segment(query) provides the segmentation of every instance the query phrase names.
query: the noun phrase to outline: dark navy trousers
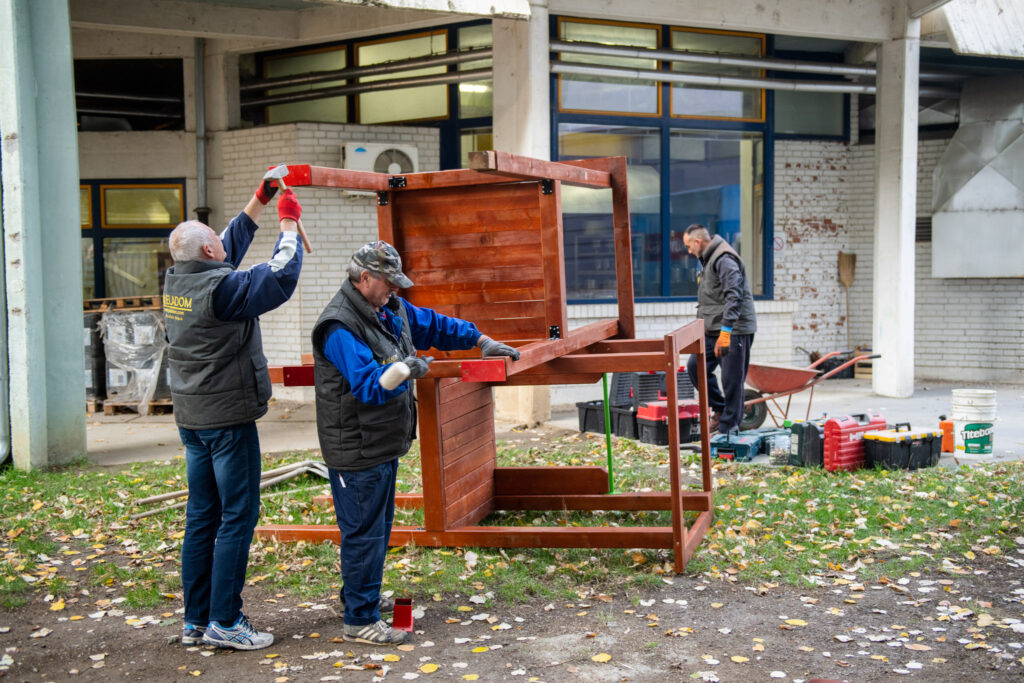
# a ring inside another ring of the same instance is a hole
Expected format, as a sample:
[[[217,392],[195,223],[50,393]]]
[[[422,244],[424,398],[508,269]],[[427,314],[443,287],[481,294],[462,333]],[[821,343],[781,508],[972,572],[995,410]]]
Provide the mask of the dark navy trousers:
[[[708,401],[711,409],[720,414],[718,432],[725,433],[738,430],[744,413],[744,386],[750,359],[750,351],[754,338],[753,334],[741,335],[731,334],[729,353],[721,359],[715,356],[714,348],[718,338],[718,333],[705,335],[705,347]],[[691,355],[687,362],[687,372],[693,387],[698,387],[697,366],[697,355]],[[713,371],[721,367],[721,390]]]

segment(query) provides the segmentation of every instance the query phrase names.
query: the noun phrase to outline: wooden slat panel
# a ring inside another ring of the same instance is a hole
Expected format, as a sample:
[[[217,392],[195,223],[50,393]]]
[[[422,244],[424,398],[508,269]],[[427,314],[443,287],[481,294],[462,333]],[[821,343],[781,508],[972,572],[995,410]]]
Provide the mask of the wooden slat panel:
[[[410,251],[407,247],[402,254],[403,269],[413,273],[426,270],[479,268],[483,263],[494,267],[507,266],[516,266],[541,263],[541,255],[537,244],[519,244],[500,247],[465,249],[438,249],[430,251]]]
[[[605,354],[570,354],[522,371],[523,375],[544,374],[608,372],[627,372],[657,370],[664,370],[665,353],[644,352],[639,353]]]
[[[547,375],[519,374],[508,377],[502,382],[500,386],[530,386],[564,384],[592,384],[601,380],[602,373],[575,373],[571,374],[557,374]]]
[[[671,497],[669,492],[643,492],[641,493],[553,495],[524,495],[508,496],[496,495],[494,501],[494,510],[569,510],[592,511],[600,510],[613,511],[663,511],[671,509]],[[686,511],[705,511],[712,509],[711,493],[687,491],[682,493],[683,506]]]
[[[446,484],[462,478],[489,461],[493,467],[495,456],[495,442],[493,436],[488,435],[475,441],[464,445],[445,454],[443,465],[443,474]]]
[[[447,249],[490,249],[527,244],[532,244],[539,248],[540,244],[540,234],[535,230],[518,230],[520,231],[479,232],[455,234],[443,233],[431,235],[407,235],[405,241],[405,248],[410,255],[420,251],[431,251]]]
[[[451,528],[462,528],[471,527],[485,518],[494,511],[493,503],[493,499],[487,499],[475,508],[471,509],[466,514],[459,518],[453,520]]]
[[[467,413],[456,416],[452,419],[447,419],[446,411],[439,414],[440,432],[442,441],[445,442],[459,434],[467,432],[480,426],[484,426],[489,428],[493,426],[493,405],[490,401]],[[445,452],[450,449],[445,445]],[[447,404],[442,406],[443,411]]]
[[[467,457],[460,460],[469,463],[475,463],[475,467],[470,468],[463,475],[446,482],[445,491],[447,500],[451,501],[460,500],[471,493],[475,492],[486,483],[491,483],[491,494],[487,497],[493,497],[493,490],[495,463],[493,457],[487,457],[480,459],[472,457]],[[449,514],[448,519],[453,520],[453,516]]]
[[[608,492],[608,472],[604,467],[592,466],[548,466],[546,467],[501,467],[494,470],[495,495],[508,496],[554,494],[603,494]]]
[[[482,436],[489,435],[493,438],[493,420],[488,422],[473,424],[464,430],[460,431],[453,429],[451,436],[442,440],[442,446],[446,453],[471,443],[478,441]]]
[[[453,528],[458,520],[467,520],[470,513],[480,510],[483,514],[474,521],[478,521],[493,509],[493,478],[489,478],[475,489],[465,492],[456,499],[450,499],[445,511],[446,517],[449,522],[447,528]]]
[[[540,212],[533,195],[537,184],[528,184],[523,186],[504,186],[500,188],[465,188],[409,194],[390,193],[395,200],[393,207],[396,224],[404,235],[428,236],[440,233],[449,235],[518,231],[526,232],[539,229]]]
[[[493,302],[543,299],[544,285],[542,279],[516,279],[499,282],[457,282],[435,283],[427,287],[417,286],[407,291],[406,299],[418,306],[434,307],[440,305],[461,302]]]
[[[479,384],[463,382],[456,378],[446,378],[442,381],[451,383],[448,386],[442,385],[440,399],[442,404],[446,403],[471,393],[478,391],[483,391],[489,396],[491,395],[490,388]]]
[[[430,307],[442,314],[476,322],[484,320],[516,319],[520,318],[545,319],[545,302],[541,300],[533,301],[475,302],[458,302],[450,304],[442,304]]]
[[[447,401],[442,398],[440,414],[441,415],[442,433],[444,433],[444,426],[453,421],[458,420],[481,409],[491,410],[493,405],[490,391],[475,391]],[[484,422],[474,417],[474,422]]]
[[[538,262],[533,264],[489,266],[481,265],[448,271],[405,271],[417,287],[423,287],[437,285],[447,285],[454,282],[489,282],[526,279],[540,282],[544,276],[542,265]]]
[[[456,169],[454,170],[413,173],[403,175],[406,179],[406,187],[398,191],[404,193],[415,191],[453,187],[484,185],[515,184],[516,180],[491,174],[487,174],[468,169]]]

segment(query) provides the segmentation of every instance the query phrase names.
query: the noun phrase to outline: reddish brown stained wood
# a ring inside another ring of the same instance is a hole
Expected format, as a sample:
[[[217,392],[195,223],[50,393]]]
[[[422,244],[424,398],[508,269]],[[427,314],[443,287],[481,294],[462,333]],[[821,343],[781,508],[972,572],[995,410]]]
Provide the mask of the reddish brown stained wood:
[[[664,363],[664,353],[642,352],[644,353],[612,354],[571,354],[560,357],[535,367],[520,371],[521,374],[528,375],[588,373],[597,372],[629,372],[655,370],[662,370]]]
[[[472,526],[484,519],[494,510],[492,500],[488,499],[458,518],[452,519],[451,528],[461,528],[468,527],[473,528]]]
[[[401,546],[411,543],[426,547],[543,547],[672,548],[672,533],[670,527],[618,527],[614,528],[548,527],[481,527],[465,526],[446,531],[432,531],[396,525],[391,532],[390,545]],[[267,525],[256,529],[259,538],[283,541],[340,542],[340,531],[336,526],[320,525]]]
[[[493,406],[491,401],[483,402],[479,407],[461,415],[455,416],[451,419],[441,411],[438,415],[436,421],[440,426],[440,432],[443,442],[456,437],[461,434],[469,433],[475,428],[481,427],[493,430]],[[445,445],[445,452],[449,447]]]
[[[586,187],[608,187],[610,181],[607,173],[600,171],[548,161],[493,150],[491,151],[469,152],[469,168],[484,173],[497,173],[505,176],[529,179],[551,179]]]
[[[518,181],[505,177],[481,173],[468,169],[457,169],[445,171],[425,172],[406,174],[406,186],[401,192],[419,191],[423,190],[482,185],[509,185],[514,184]]]
[[[618,330],[618,323],[614,320],[607,320],[591,323],[568,333],[564,331],[561,339],[546,340],[532,343],[517,349],[520,353],[520,360],[511,364],[510,373],[518,373],[556,358],[565,354],[572,353],[591,344],[608,338],[615,335]]]
[[[407,493],[409,494],[396,493],[395,500],[396,507],[403,509],[421,509],[423,506],[423,497],[421,493]],[[331,495],[323,495],[312,498],[315,505],[333,506],[333,499]]]
[[[284,370],[282,366],[270,366],[268,369],[271,383],[275,383],[279,384],[284,382]]]
[[[615,157],[609,160],[610,167],[613,213],[613,224],[615,251],[616,277],[620,332],[620,337],[635,338],[634,300],[631,244],[626,162],[625,157]]]
[[[461,300],[430,307],[437,312],[477,323],[484,320],[516,319],[545,320],[545,302],[541,300],[526,300],[479,302]]]
[[[379,191],[388,189],[388,175],[380,173],[314,166],[309,166],[310,180],[308,184],[317,187],[329,187],[346,189]],[[292,182],[293,166],[289,165],[289,173],[286,177],[289,185],[299,185],[300,183]]]
[[[713,511],[709,510],[700,514],[690,529],[689,537],[681,553],[674,554],[674,569],[677,574],[683,572],[690,559],[695,554],[696,550],[710,526],[713,520]]]
[[[507,319],[487,320],[477,320],[477,326],[480,332],[498,340],[511,339],[533,339],[546,338],[548,333],[545,321],[541,318],[511,318]]]
[[[443,269],[472,269],[484,264],[496,267],[505,266],[521,266],[525,264],[540,264],[541,260],[538,245],[529,243],[495,247],[482,248],[438,249],[430,251],[409,251],[407,247],[402,254],[403,262],[403,270],[407,269],[413,273],[426,270]]]
[[[540,213],[535,197],[537,182],[512,185],[465,187],[413,192],[394,191],[395,211],[401,215],[405,227],[409,234],[428,234],[431,227],[436,231],[450,235],[468,232],[475,233],[505,230],[527,230],[536,228]]]
[[[473,424],[462,431],[456,430],[448,437],[443,440],[442,445],[446,453],[468,444],[477,442],[484,436],[488,435],[493,439],[493,422]]]
[[[312,353],[301,353],[301,365],[314,365],[314,357]]]
[[[457,378],[444,378],[442,382],[450,383],[448,385],[442,384],[441,393],[441,404],[450,402],[467,395],[482,391],[486,394],[486,398],[482,399],[478,398],[475,400],[490,400],[491,392],[490,387],[478,384],[464,382]],[[434,364],[430,364],[432,369]]]
[[[473,524],[481,519],[493,510],[493,479],[489,478],[475,489],[464,492],[456,499],[446,498],[447,502],[445,514],[448,521],[447,528],[453,528],[460,519],[462,524]],[[481,515],[470,521],[466,521],[474,510]]]
[[[495,448],[494,439],[489,436],[482,439],[445,453],[442,460],[443,470],[443,478],[447,484],[466,476],[488,462],[493,471],[495,456]]]
[[[455,419],[479,409],[484,406],[490,406],[492,402],[492,394],[488,385],[469,383],[474,387],[474,391],[450,398],[446,394],[450,393],[455,394],[455,390],[443,391],[441,397],[440,418],[442,426]]]
[[[459,477],[446,479],[445,487],[446,499],[450,501],[460,500],[473,494],[486,484],[488,486],[487,495],[488,500],[493,497],[495,463],[492,457],[475,460],[476,467],[470,469]],[[464,462],[468,458],[462,458]]]
[[[478,232],[454,234],[418,235],[407,235],[405,241],[406,252],[411,255],[417,252],[431,252],[450,249],[490,249],[525,245],[532,245],[536,248],[540,247],[540,236],[536,230],[517,230],[513,231]]]
[[[544,274],[540,262],[520,265],[503,265],[489,266],[479,260],[476,266],[449,271],[420,271],[410,270],[405,272],[417,286],[447,285],[459,282],[487,282],[489,277],[497,280],[514,279],[518,280],[525,279],[540,281]]]
[[[378,233],[378,238],[389,243],[397,249],[401,255],[404,245],[399,243],[398,236],[396,229],[392,202],[390,198],[393,193],[388,192],[388,203],[382,205],[377,201]]]
[[[610,340],[600,341],[593,344],[580,351],[582,353],[593,353],[597,354],[608,353],[626,353],[663,352],[664,346],[663,339],[608,339]]]
[[[416,380],[416,389],[419,408],[418,417],[421,458],[421,467],[424,497],[424,524],[427,529],[439,530],[444,528],[444,511],[446,503],[442,483],[441,446],[442,442],[439,412],[440,396],[440,388],[437,380],[427,379]]]
[[[435,307],[441,305],[463,302],[478,302],[485,303],[509,301],[536,301],[542,298],[544,291],[543,281],[539,279],[519,279],[509,281],[492,283],[480,282],[451,282],[434,284],[429,287],[415,287],[406,291],[404,295],[408,300],[418,306]]]
[[[518,374],[507,378],[502,384],[502,386],[521,386],[567,384],[592,384],[601,380],[602,373],[590,373],[588,374],[578,373],[572,374],[547,374],[543,375],[527,374]]]
[[[593,494],[511,495],[495,495],[494,510],[569,510],[590,511],[603,510],[626,511],[665,511],[671,509],[671,495],[667,492],[643,492],[639,493]],[[683,505],[685,511],[704,511],[711,508],[710,494],[705,492],[688,492],[683,492]]]
[[[603,494],[608,492],[608,474],[606,468],[595,466],[546,466],[544,467],[501,467],[494,470],[495,495],[507,496],[553,494]]]
[[[543,260],[546,308],[544,318],[548,327],[557,326],[559,337],[566,335],[568,331],[568,321],[566,303],[565,267],[563,231],[561,204],[561,182],[554,181],[551,194],[544,194],[544,185],[539,186],[537,197],[541,210],[540,228],[542,239],[542,256]]]

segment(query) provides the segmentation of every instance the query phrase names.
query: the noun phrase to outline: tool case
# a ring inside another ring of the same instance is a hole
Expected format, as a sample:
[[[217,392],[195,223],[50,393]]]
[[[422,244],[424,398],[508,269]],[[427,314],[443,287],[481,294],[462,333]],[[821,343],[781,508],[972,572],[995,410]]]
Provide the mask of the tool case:
[[[810,421],[798,420],[793,422],[790,428],[791,436],[789,465],[800,467],[823,467],[824,463],[823,451],[824,447],[824,418]]]
[[[667,401],[648,401],[639,407],[637,413],[637,421],[640,441],[657,445],[668,445],[668,412]],[[688,404],[677,404],[679,425],[679,438],[681,443],[688,443],[699,435],[699,406],[695,403]]]
[[[872,412],[827,419],[824,429],[824,468],[829,471],[843,470],[852,471],[863,467],[865,463],[865,453],[863,437],[866,432],[885,430],[887,425],[884,417],[880,413]]]
[[[913,430],[909,423],[900,423],[892,430],[884,430],[865,433],[863,436],[865,452],[865,463],[868,468],[878,466],[888,469],[906,469],[913,470],[937,465],[940,456],[942,437],[942,430]]]
[[[710,438],[712,455],[724,459],[736,462],[746,462],[751,460],[760,453],[761,445],[761,437],[755,433],[747,432],[738,434],[716,434]]]

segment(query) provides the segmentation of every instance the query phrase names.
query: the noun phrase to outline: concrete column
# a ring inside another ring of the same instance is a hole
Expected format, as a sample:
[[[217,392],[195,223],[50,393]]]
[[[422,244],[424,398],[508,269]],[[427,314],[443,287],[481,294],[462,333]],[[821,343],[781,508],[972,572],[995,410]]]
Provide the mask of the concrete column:
[[[82,337],[82,267],[79,207],[77,140],[68,0],[0,0],[0,80],[4,85],[4,95],[0,100],[0,133],[2,137],[2,164],[4,267],[6,286],[9,381],[12,449],[16,467],[29,469],[67,462],[86,455],[84,355]]]
[[[875,209],[873,296],[873,351],[882,355],[873,362],[873,390],[880,395],[901,398],[913,396],[914,373],[915,235],[918,124],[919,20],[909,20],[903,37],[881,43],[878,50],[875,158],[876,204]]]
[[[495,18],[492,24],[494,49],[493,104],[494,149],[544,159],[550,159],[550,121],[549,18],[546,0],[531,0],[531,18],[527,21]],[[496,417],[501,420],[532,426],[550,419],[550,387],[546,386],[501,387],[495,390]]]

